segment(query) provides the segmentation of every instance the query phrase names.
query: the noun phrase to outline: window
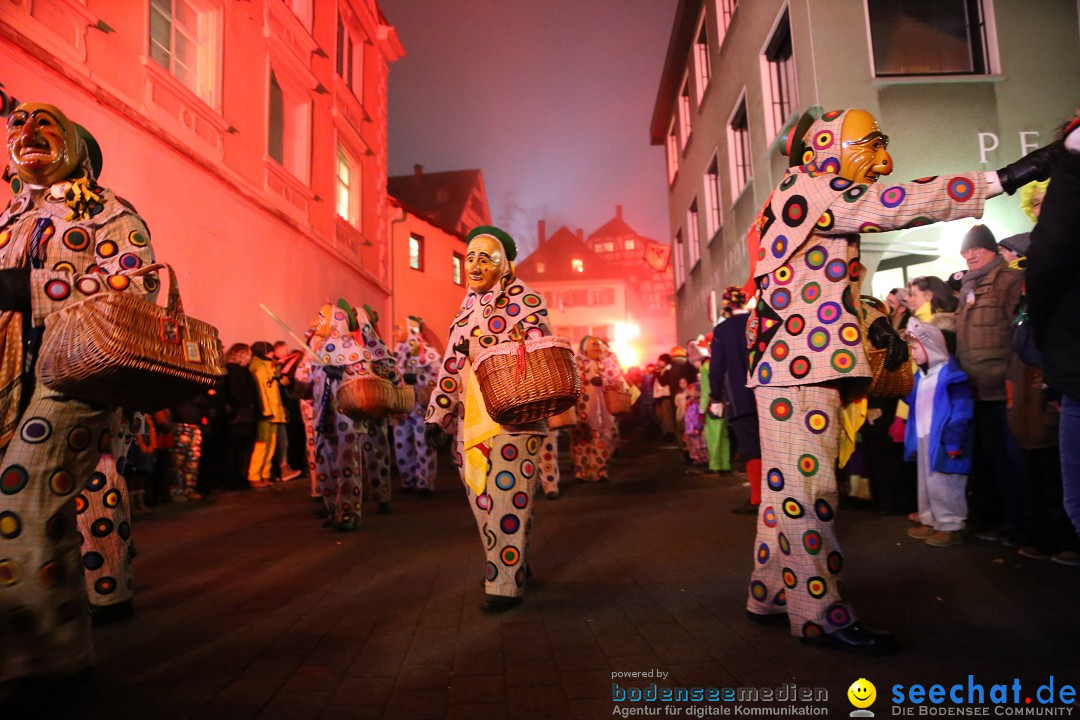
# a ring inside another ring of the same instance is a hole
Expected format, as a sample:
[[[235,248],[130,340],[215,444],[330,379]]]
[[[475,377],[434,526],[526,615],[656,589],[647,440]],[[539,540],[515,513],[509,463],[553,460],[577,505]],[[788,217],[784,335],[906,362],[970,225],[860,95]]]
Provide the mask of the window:
[[[363,101],[363,63],[364,45],[361,39],[346,23],[340,12],[337,17],[337,36],[336,73],[350,89],[359,100]]]
[[[210,106],[217,108],[219,101],[218,95],[219,55],[221,20],[221,9],[213,9],[189,0],[151,0],[149,7],[149,55],[158,64],[173,75],[185,86]]]
[[[600,288],[596,289],[592,289],[588,291],[588,305],[596,307],[599,306],[610,306],[615,304],[615,290],[612,288]]]
[[[636,246],[636,241],[633,239],[628,239],[625,241],[624,248],[627,250],[634,250]]]
[[[614,251],[614,241],[606,241],[608,242],[597,243],[595,246],[595,252],[599,253],[612,252]]]
[[[681,288],[684,283],[684,248],[682,232],[681,229],[676,235],[674,245],[674,274],[676,289]]]
[[[988,47],[987,10],[982,0],[867,0],[875,72],[877,76],[963,74],[986,74],[991,72]]]
[[[277,74],[271,69],[268,108],[268,140],[267,151],[270,156],[301,181],[307,182],[309,173],[311,104],[304,91],[287,85],[282,85]]]
[[[718,156],[714,155],[704,178],[705,198],[706,234],[708,242],[712,241],[722,225],[721,201]]]
[[[774,137],[782,131],[797,101],[797,95],[790,23],[788,11],[786,7],[763,53],[763,65],[766,76],[766,86],[769,92],[766,109],[767,126],[769,137]]]
[[[455,285],[464,285],[464,256],[459,253],[455,252],[452,257],[452,278]]]
[[[350,224],[355,225],[359,224],[361,170],[358,163],[339,144],[337,156],[336,185],[336,207],[338,216]]]
[[[584,271],[583,260],[579,259],[572,259],[572,267],[573,271],[580,273]]]
[[[694,65],[696,73],[695,81],[696,101],[700,105],[702,98],[711,78],[711,66],[705,8],[703,7],[699,22],[697,35],[694,46]]]
[[[741,98],[729,122],[729,154],[731,162],[732,188],[733,199],[738,196],[752,177],[752,170],[748,121],[745,97],[745,93]]]
[[[680,92],[678,110],[681,143],[680,148],[685,149],[692,131],[690,105],[689,77],[688,76],[683,79],[682,88]]]
[[[536,269],[539,274],[543,274],[546,269],[546,264],[543,262],[536,262]]]
[[[718,36],[717,45],[721,45],[727,33],[733,15],[738,6],[738,0],[717,0],[716,7],[717,14]]]
[[[698,225],[699,221],[698,204],[696,198],[691,204],[687,213],[687,240],[689,252],[689,267],[691,270],[697,265],[700,260],[700,241]]]
[[[669,127],[666,146],[667,154],[668,177],[669,183],[673,183],[678,171],[678,142],[676,134],[675,120],[673,117]]]
[[[409,241],[409,267],[413,269],[423,271],[424,267],[424,241],[423,237],[414,234],[410,234]]]

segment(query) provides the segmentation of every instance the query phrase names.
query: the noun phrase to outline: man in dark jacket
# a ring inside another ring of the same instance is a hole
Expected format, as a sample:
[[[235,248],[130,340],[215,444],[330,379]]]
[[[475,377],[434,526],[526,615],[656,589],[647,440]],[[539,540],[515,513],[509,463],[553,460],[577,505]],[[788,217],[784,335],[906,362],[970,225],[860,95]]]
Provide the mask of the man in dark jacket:
[[[749,362],[746,341],[746,328],[748,313],[744,310],[746,295],[739,287],[731,286],[724,293],[724,313],[729,318],[718,323],[714,329],[710,352],[710,414],[724,417],[736,440],[739,451],[746,460],[746,466],[751,498],[731,511],[738,514],[756,514],[761,500],[761,454],[756,403],[753,389],[746,387]]]
[[[1023,284],[1023,273],[1010,267],[998,253],[998,246],[991,231],[984,225],[975,225],[964,237],[960,250],[970,270],[964,277],[960,291],[960,308],[958,314],[957,361],[970,379],[975,401],[975,465],[970,487],[972,522],[981,529],[980,539],[1003,540],[1019,531],[1023,519],[1024,477],[1020,462],[1019,451],[1007,421],[1005,377],[1012,358],[1012,324]]]
[[[1063,131],[1065,150],[1056,161],[1038,223],[1032,232],[1027,271],[1028,310],[1034,326],[1036,342],[1043,352],[1045,381],[1062,393],[1060,429],[1060,444],[1065,508],[1073,525],[1080,531],[1080,364],[1077,360],[1080,355],[1080,130],[1080,117],[1075,117]]]

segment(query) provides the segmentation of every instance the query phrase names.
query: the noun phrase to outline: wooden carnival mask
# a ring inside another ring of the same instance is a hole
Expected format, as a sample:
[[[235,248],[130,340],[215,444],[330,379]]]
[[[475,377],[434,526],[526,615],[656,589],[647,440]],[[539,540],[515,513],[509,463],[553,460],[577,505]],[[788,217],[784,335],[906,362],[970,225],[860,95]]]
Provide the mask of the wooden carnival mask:
[[[502,244],[495,236],[483,234],[474,237],[468,245],[465,263],[468,289],[478,293],[485,293],[494,286],[505,270],[507,261]]]
[[[21,103],[7,118],[7,150],[10,161],[20,179],[28,184],[38,186],[49,186],[68,179],[76,172],[80,164],[78,136],[75,124],[54,106],[42,103]]]

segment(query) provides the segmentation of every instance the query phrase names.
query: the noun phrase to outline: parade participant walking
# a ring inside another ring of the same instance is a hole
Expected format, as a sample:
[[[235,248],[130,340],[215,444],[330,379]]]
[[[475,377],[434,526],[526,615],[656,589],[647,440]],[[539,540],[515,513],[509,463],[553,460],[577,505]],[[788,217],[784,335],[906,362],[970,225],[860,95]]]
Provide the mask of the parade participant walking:
[[[749,360],[746,342],[747,323],[749,316],[744,308],[747,301],[746,293],[738,286],[729,286],[724,293],[724,315],[728,317],[714,328],[710,352],[712,359],[710,366],[710,415],[724,418],[746,463],[746,471],[751,495],[743,504],[732,509],[735,514],[756,514],[761,500],[762,467],[757,408],[753,389],[747,387],[746,379]]]
[[[0,700],[18,680],[31,677],[68,678],[87,668],[92,660],[85,584],[80,565],[80,542],[74,516],[74,500],[98,462],[113,411],[57,393],[34,381],[33,370],[45,320],[50,314],[99,293],[125,291],[153,299],[160,284],[155,274],[132,278],[122,273],[153,262],[148,230],[132,206],[97,184],[102,158],[95,142],[54,106],[24,102],[7,119],[8,174],[14,197],[0,217],[0,436],[0,535],[4,548],[0,566],[0,662]]]
[[[395,360],[405,383],[413,386],[416,394],[416,404],[406,415],[393,420],[394,448],[403,491],[417,490],[423,495],[429,495],[433,492],[436,473],[436,452],[426,442],[424,417],[438,374],[442,356],[425,342],[422,335],[424,324],[421,318],[408,316],[395,351]]]
[[[514,274],[513,260],[516,255],[516,243],[502,229],[482,225],[469,232],[466,262],[468,291],[452,324],[445,358],[426,416],[429,440],[451,433],[455,438],[454,462],[459,466],[469,502],[486,552],[485,589],[488,597],[480,608],[486,612],[503,612],[521,603],[527,572],[527,550],[533,510],[533,492],[538,479],[541,451],[547,431],[546,420],[517,426],[500,426],[487,416],[480,388],[472,369],[472,360],[481,350],[524,337],[528,339],[550,335],[545,300]]]
[[[606,482],[608,478],[608,462],[616,446],[617,430],[616,420],[605,404],[604,393],[609,390],[630,392],[615,355],[611,353],[604,341],[594,336],[586,336],[580,343],[580,352],[576,359],[582,387],[576,406],[577,423],[572,432],[571,453],[575,480],[587,482]]]
[[[863,273],[859,260],[859,233],[885,231],[981,214],[986,198],[1047,175],[1053,152],[1046,147],[997,172],[934,177],[882,188],[874,182],[893,171],[885,137],[873,116],[863,110],[835,110],[793,132],[787,148],[792,164],[755,221],[760,238],[754,273],[758,290],[756,306],[746,328],[750,355],[749,385],[756,388],[765,477],[747,609],[756,620],[786,614],[793,636],[844,650],[885,653],[896,647],[892,636],[859,623],[843,590],[842,573],[844,559],[837,542],[833,523],[837,502],[835,467],[840,453],[844,400],[864,387],[872,373],[862,344],[864,331],[873,347],[886,350],[885,368],[898,369],[908,358],[907,348],[886,317],[878,317],[864,330],[861,326],[860,292]]]
[[[382,458],[390,458],[384,421],[355,420],[338,412],[336,397],[342,382],[374,374],[399,385],[400,377],[386,347],[375,332],[372,323],[360,324],[352,307],[343,299],[335,305],[326,304],[307,331],[308,345],[319,358],[320,363],[312,363],[311,375],[314,409],[316,446],[315,459],[319,495],[323,498],[331,525],[340,532],[359,529],[365,481],[370,498],[380,503],[380,512],[389,499],[389,472],[384,476],[380,471]]]

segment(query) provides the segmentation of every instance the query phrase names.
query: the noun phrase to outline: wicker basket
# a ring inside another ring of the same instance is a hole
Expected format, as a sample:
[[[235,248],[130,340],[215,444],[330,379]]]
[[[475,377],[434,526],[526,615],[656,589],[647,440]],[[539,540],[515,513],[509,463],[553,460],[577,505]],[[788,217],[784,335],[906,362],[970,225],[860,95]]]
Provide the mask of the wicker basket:
[[[133,410],[150,411],[173,406],[208,390],[226,375],[223,351],[216,327],[184,314],[173,268],[163,264],[152,264],[126,274],[131,279],[165,268],[169,279],[167,305],[162,307],[134,293],[102,291],[85,300],[68,305],[45,317],[45,332],[36,370],[38,378],[49,388],[96,405],[122,407]]]
[[[389,410],[389,414],[405,414],[411,412],[414,408],[416,404],[416,394],[413,386],[407,385],[402,386],[395,386]]]
[[[548,336],[517,342],[502,343],[477,354],[474,367],[488,414],[498,423],[513,425],[532,422],[559,414],[575,405],[582,388],[570,343],[564,338]]]
[[[604,402],[607,409],[612,415],[617,415],[630,414],[632,407],[632,403],[631,394],[621,389],[606,389],[604,392]]]
[[[863,336],[863,346],[873,378],[867,395],[877,398],[904,398],[910,393],[914,385],[914,376],[911,362],[905,362],[896,370],[890,371],[885,368],[887,350],[875,348],[868,339],[868,329],[870,324],[879,317],[887,317],[887,310],[879,299],[863,295],[862,300],[864,307],[862,332]]]
[[[576,402],[575,405],[570,407],[561,413],[553,416],[548,419],[548,425],[549,429],[556,429],[573,426],[577,423]]]
[[[339,412],[355,420],[365,420],[380,419],[395,411],[401,402],[399,389],[390,382],[380,377],[368,375],[349,380],[341,384],[337,393],[337,407]]]

